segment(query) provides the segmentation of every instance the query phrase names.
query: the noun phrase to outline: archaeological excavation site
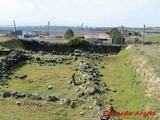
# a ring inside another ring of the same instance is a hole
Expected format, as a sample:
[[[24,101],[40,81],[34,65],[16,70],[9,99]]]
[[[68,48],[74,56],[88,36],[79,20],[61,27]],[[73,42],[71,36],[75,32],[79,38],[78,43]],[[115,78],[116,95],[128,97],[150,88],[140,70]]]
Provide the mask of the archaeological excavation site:
[[[52,43],[30,40],[12,39],[0,43],[1,46],[0,51],[0,95],[1,117],[8,120],[15,119],[17,120],[23,117],[29,120],[41,119],[54,120],[94,120],[113,120],[138,118],[140,117],[144,118],[144,114],[138,112],[138,115],[134,115],[137,111],[141,112],[144,109],[150,109],[144,103],[143,95],[148,94],[151,96],[158,95],[159,85],[153,87],[158,90],[154,91],[150,88],[146,87],[142,81],[142,78],[147,79],[148,76],[141,75],[137,75],[137,70],[145,72],[139,65],[146,64],[147,61],[139,60],[142,59],[139,45],[119,46],[99,46],[91,45],[88,47],[71,47],[65,44]],[[148,113],[148,117],[153,117],[153,114]],[[153,107],[154,103],[148,106]],[[144,92],[147,88],[148,93]],[[14,46],[10,44],[13,42]],[[158,99],[154,96],[156,101]]]
[[[160,0],[82,0],[0,0],[0,120],[160,120],[160,21]]]

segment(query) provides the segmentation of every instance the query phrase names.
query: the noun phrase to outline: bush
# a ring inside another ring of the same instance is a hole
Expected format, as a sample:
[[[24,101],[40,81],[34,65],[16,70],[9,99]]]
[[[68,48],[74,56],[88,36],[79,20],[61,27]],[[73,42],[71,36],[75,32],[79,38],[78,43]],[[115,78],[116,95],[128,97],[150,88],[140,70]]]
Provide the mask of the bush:
[[[73,30],[69,28],[65,33],[64,38],[68,40],[72,38],[74,35],[74,34]]]
[[[85,40],[81,40],[81,38],[77,37],[72,37],[67,43],[68,46],[76,48],[82,47],[86,47],[90,45],[90,43]]]

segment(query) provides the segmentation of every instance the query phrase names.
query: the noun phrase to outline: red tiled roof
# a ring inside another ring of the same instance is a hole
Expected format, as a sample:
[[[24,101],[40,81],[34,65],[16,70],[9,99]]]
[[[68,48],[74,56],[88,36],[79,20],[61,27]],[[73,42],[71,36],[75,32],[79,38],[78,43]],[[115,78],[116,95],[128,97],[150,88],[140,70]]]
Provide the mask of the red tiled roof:
[[[111,36],[108,34],[103,33],[99,33],[97,34],[91,34],[85,35],[83,36],[87,39],[103,39],[101,40],[111,39]]]

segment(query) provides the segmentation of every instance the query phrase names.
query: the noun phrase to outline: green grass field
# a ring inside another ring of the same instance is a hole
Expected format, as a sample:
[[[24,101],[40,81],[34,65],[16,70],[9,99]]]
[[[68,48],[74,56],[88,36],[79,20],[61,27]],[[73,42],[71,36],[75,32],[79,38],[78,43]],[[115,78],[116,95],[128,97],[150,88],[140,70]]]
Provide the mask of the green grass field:
[[[149,36],[151,37],[146,36],[144,42],[146,41],[155,42],[160,42],[160,36]],[[133,42],[135,38],[138,38],[140,41],[143,41],[143,37],[137,37],[133,38],[135,37],[125,37],[125,40],[126,42],[131,41]]]

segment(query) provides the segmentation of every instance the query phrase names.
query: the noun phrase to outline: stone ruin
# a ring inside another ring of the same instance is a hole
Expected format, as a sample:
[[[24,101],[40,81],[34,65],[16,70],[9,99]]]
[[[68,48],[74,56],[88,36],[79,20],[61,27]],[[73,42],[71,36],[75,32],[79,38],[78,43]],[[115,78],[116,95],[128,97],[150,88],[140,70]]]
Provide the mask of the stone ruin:
[[[71,77],[71,81],[69,83],[70,85],[74,85],[77,95],[78,99],[76,100],[72,100],[69,98],[62,98],[55,96],[51,95],[47,96],[42,96],[37,93],[35,93],[27,94],[15,91],[9,91],[3,92],[2,98],[3,97],[4,98],[11,97],[17,99],[22,98],[20,99],[26,98],[36,100],[44,100],[52,102],[59,102],[63,104],[63,103],[68,105],[72,108],[74,108],[79,98],[83,98],[84,103],[85,102],[87,101],[89,96],[93,98],[94,102],[93,104],[96,106],[101,107],[106,103],[103,102],[103,98],[99,97],[93,97],[91,96],[97,93],[105,93],[108,91],[116,92],[116,89],[113,87],[108,87],[106,83],[102,81],[101,83],[100,78],[104,76],[98,72],[100,71],[96,68],[95,68],[90,64],[83,61],[81,61],[75,70],[75,71],[79,71],[81,78],[82,79],[77,81],[76,74],[73,73]],[[0,82],[2,85],[6,83],[6,81],[9,77],[8,73],[7,71],[16,64],[27,60],[31,60],[33,58],[29,55],[33,53],[36,54],[33,52],[29,52],[18,50],[11,50],[9,54],[5,58],[0,60]],[[97,53],[89,55],[91,54],[84,52],[80,50],[75,50],[75,52],[74,53],[70,53],[70,55],[61,57],[54,59],[44,60],[39,57],[35,57],[35,61],[41,65],[41,64],[48,63],[60,64],[65,63],[66,65],[71,64],[72,61],[75,61],[81,56],[88,58],[92,58],[97,59],[104,56],[101,54],[97,54]],[[19,79],[23,79],[28,76],[25,74],[21,74],[23,75],[16,75],[15,77]],[[52,53],[40,51],[36,53],[42,55],[46,54],[58,54],[55,52]],[[107,117],[100,117],[100,120],[111,120],[113,119],[109,116],[105,116]],[[49,88],[48,86],[48,90],[52,89],[51,85]],[[102,65],[101,69],[105,69],[104,65],[103,67]],[[15,104],[20,105],[19,101]]]
[[[26,55],[25,56],[25,51],[17,50],[13,50],[9,52],[11,53],[5,57],[6,58],[0,60],[0,81],[1,85],[6,83],[7,79],[9,78],[8,71],[10,68],[14,66],[18,63],[31,59],[31,57],[30,57]]]

